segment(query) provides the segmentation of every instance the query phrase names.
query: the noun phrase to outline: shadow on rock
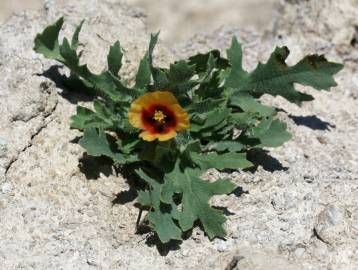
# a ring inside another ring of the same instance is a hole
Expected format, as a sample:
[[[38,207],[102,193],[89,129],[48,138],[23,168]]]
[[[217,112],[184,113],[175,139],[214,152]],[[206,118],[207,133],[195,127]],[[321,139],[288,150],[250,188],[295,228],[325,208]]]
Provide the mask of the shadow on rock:
[[[232,216],[236,214],[234,213],[229,210],[228,209],[227,207],[217,206],[212,206],[212,208],[222,211],[225,216]]]
[[[267,151],[260,149],[253,149],[247,153],[247,157],[249,161],[251,161],[254,165],[254,167],[247,169],[250,171],[254,172],[257,170],[258,166],[262,166],[264,170],[271,172],[280,171],[287,171],[289,167],[284,167],[279,160],[269,155]]]
[[[176,240],[172,240],[167,243],[163,243],[161,242],[156,234],[152,234],[148,236],[145,243],[150,247],[155,245],[158,251],[161,256],[166,256],[168,255],[170,251],[175,251],[180,249],[180,245],[184,242],[182,241]]]
[[[67,99],[71,104],[76,104],[80,101],[92,101],[95,96],[95,91],[93,88],[86,86],[82,80],[77,76],[72,74],[68,77],[65,75],[61,74],[60,70],[64,67],[59,65],[52,66],[41,74],[37,74],[38,76],[42,76],[49,79],[55,83],[56,87],[63,90],[60,94],[63,98]]]
[[[243,189],[243,188],[239,186],[232,192],[230,193],[233,194],[237,197],[239,197],[243,194],[249,194],[249,192],[244,190]]]
[[[81,172],[86,176],[87,180],[97,180],[100,176],[101,173],[108,177],[108,176],[112,174],[113,172],[112,166],[113,162],[109,159],[105,157],[94,157],[90,156],[85,153],[84,153],[82,157],[79,161],[79,167]]]
[[[116,194],[116,196],[114,200],[112,200],[112,203],[113,205],[118,204],[124,205],[125,204],[134,201],[137,197],[138,194],[136,190],[132,187],[129,188],[131,189],[122,191],[120,193]]]
[[[335,125],[332,124],[328,122],[322,120],[316,116],[315,115],[305,116],[296,116],[289,114],[288,117],[292,119],[295,123],[297,125],[305,126],[313,130],[330,130],[330,128],[335,128]]]
[[[143,165],[138,163],[138,164],[133,163],[135,164],[130,164],[123,167],[118,170],[118,173],[120,173],[128,184],[129,186],[129,190],[122,191],[116,195],[115,199],[112,202],[113,206],[115,204],[125,204],[133,201],[137,198],[138,192],[138,190],[144,190],[146,185],[146,183],[135,173],[136,169],[142,168]]]

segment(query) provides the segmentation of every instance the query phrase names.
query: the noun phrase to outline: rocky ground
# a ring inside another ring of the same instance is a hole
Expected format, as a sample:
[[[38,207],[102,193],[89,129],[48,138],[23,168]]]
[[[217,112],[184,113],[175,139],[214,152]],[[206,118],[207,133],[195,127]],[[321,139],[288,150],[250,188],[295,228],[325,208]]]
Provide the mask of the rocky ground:
[[[137,211],[132,202],[124,203],[129,197],[127,182],[107,164],[89,159],[75,142],[80,133],[69,129],[69,118],[75,111],[76,104],[88,103],[88,97],[68,92],[61,84],[61,76],[66,70],[32,52],[34,35],[62,14],[66,16],[65,33],[70,34],[82,16],[87,18],[81,37],[84,60],[95,72],[103,69],[109,45],[119,38],[126,51],[124,77],[131,79],[148,42],[144,14],[116,0],[79,0],[62,7],[49,0],[42,11],[28,12],[13,16],[0,27],[0,188],[0,253],[1,269],[159,269],[238,269],[261,270],[276,269],[353,270],[358,268],[358,73],[358,4],[356,0],[331,1],[327,0],[283,1],[276,8],[273,28],[265,34],[238,28],[222,28],[214,32],[195,36],[184,44],[168,47],[163,44],[156,50],[155,61],[164,66],[174,59],[212,48],[227,49],[232,35],[237,35],[244,47],[246,68],[253,68],[259,60],[265,60],[276,45],[288,45],[292,52],[289,62],[293,63],[308,53],[325,53],[328,59],[345,63],[345,69],[336,76],[339,86],[329,92],[318,92],[302,88],[316,97],[315,101],[305,104],[300,108],[279,98],[265,98],[265,102],[281,107],[280,117],[287,121],[294,138],[279,149],[270,149],[269,154],[258,154],[257,159],[262,165],[254,172],[236,172],[228,176],[245,192],[215,198],[213,203],[228,208],[227,229],[229,234],[226,240],[217,239],[211,242],[196,228],[191,237],[179,245],[159,246],[150,236],[134,234]],[[214,178],[220,176],[217,171],[209,171],[208,176]]]
[[[183,0],[179,1],[171,0],[157,0],[153,1],[147,0],[126,0],[127,3],[145,18],[148,31],[154,32],[161,31],[161,40],[172,47],[179,42],[184,42],[195,34],[207,31],[213,31],[222,25],[239,26],[245,25],[245,28],[260,30],[264,29],[272,22],[273,6],[278,0],[211,0]],[[12,12],[18,12],[27,9],[41,9],[43,0],[0,0],[0,21],[6,20]],[[57,3],[64,4],[74,0],[56,0]],[[215,20],[211,19],[215,16]]]

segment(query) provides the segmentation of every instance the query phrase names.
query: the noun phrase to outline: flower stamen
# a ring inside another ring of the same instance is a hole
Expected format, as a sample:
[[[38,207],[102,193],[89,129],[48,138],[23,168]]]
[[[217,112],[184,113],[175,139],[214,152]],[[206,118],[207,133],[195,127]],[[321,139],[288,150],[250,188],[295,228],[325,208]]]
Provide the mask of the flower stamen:
[[[154,117],[153,115],[153,120],[157,121],[158,123],[163,124],[165,123],[165,120],[167,116],[160,110],[155,110]]]

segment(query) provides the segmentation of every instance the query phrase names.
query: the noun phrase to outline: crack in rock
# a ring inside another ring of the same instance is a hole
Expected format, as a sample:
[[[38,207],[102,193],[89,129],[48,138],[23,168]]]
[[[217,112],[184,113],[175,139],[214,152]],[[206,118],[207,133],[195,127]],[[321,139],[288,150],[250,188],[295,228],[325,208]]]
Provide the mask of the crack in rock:
[[[33,144],[33,142],[38,135],[56,118],[54,117],[51,118],[57,106],[57,101],[56,103],[51,111],[45,116],[43,120],[44,124],[31,136],[30,141],[26,146],[19,151],[17,155],[5,168],[5,174],[4,172],[5,180],[9,171],[13,165],[19,158],[21,154],[27,151]],[[47,119],[52,118],[49,120]]]

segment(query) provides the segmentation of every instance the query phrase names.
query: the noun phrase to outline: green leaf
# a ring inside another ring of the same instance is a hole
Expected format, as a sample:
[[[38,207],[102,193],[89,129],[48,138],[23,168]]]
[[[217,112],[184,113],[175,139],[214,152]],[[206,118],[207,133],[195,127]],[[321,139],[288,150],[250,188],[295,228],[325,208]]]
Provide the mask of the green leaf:
[[[60,53],[59,47],[58,36],[64,22],[64,18],[62,16],[61,18],[57,20],[54,24],[47,27],[44,30],[41,34],[37,34],[35,40],[35,45],[34,49],[36,52],[41,54],[50,59],[54,59],[62,62],[64,60],[63,59]]]
[[[296,83],[312,87],[318,90],[324,89],[327,90],[332,87],[337,85],[332,76],[342,69],[343,65],[326,61],[325,57],[321,55],[311,55],[307,56],[295,65],[290,67],[285,62],[289,54],[288,47],[278,47],[271,55],[267,63],[258,65],[256,69],[250,73],[246,73],[242,68],[242,51],[235,38],[232,45],[228,52],[228,56],[232,69],[226,81],[225,85],[235,89],[235,91],[243,91],[257,95],[268,94],[275,96],[279,95],[294,103],[300,105],[302,101],[311,101],[313,97],[295,90],[294,85]]]
[[[160,90],[164,90],[169,89],[170,82],[169,81],[166,70],[164,69],[158,68],[154,68],[154,66],[152,70],[153,80],[153,88],[152,90],[156,91]]]
[[[76,51],[78,47],[79,41],[79,34],[82,28],[84,21],[83,19],[80,24],[77,27],[75,31],[71,41],[71,45],[72,49]]]
[[[209,151],[223,152],[226,151],[233,152],[237,152],[243,150],[245,147],[245,145],[235,141],[221,141],[219,142],[213,142],[208,144],[206,148]]]
[[[113,75],[118,76],[118,73],[122,66],[122,61],[123,55],[119,41],[116,41],[110,48],[110,49],[109,53],[107,57],[108,69]]]
[[[168,78],[169,84],[168,89],[175,94],[179,101],[184,96],[197,85],[197,82],[190,80],[193,76],[195,73],[195,66],[193,66],[189,65],[186,61],[182,60],[181,60],[179,61],[178,61],[173,64],[171,64],[168,73]]]
[[[176,152],[175,149],[166,146],[161,144],[162,143],[157,144],[153,144],[147,143],[143,150],[141,154],[141,158],[150,162],[155,166],[161,169],[163,172],[170,171],[173,167],[175,163],[176,156]]]
[[[242,50],[241,43],[240,45],[235,36],[234,38],[233,36],[231,46],[227,51],[227,56],[230,64],[232,68],[231,71],[230,75],[227,79],[226,85],[235,88],[239,85],[244,81],[245,81],[248,75],[248,73],[242,69]]]
[[[235,188],[234,184],[227,180],[219,180],[212,183],[200,179],[201,170],[186,169],[183,173],[177,165],[174,170],[169,174],[165,175],[164,182],[161,194],[162,201],[168,203],[172,201],[174,194],[178,193],[182,194],[182,208],[178,215],[178,222],[183,231],[187,231],[193,227],[195,221],[199,220],[202,224],[205,231],[211,240],[215,237],[224,237],[226,233],[222,226],[226,219],[221,210],[218,210],[211,207],[208,202],[213,195],[219,195],[232,192]]]
[[[78,35],[81,25],[77,28],[73,38],[73,45],[72,47],[66,37],[63,39],[63,43],[59,46],[58,36],[63,24],[63,18],[60,18],[55,24],[47,27],[42,33],[37,35],[35,39],[35,51],[42,54],[46,57],[51,59],[55,59],[67,66],[73,73],[82,78],[88,87],[93,87],[96,93],[106,99],[110,99],[113,101],[127,101],[129,96],[133,97],[135,91],[124,86],[119,79],[107,71],[98,75],[91,72],[86,65],[80,65],[79,57],[76,52],[76,47],[78,43]]]
[[[97,157],[102,156],[106,156],[114,160],[117,164],[122,164],[126,162],[126,160],[122,154],[109,142],[107,136],[102,129],[97,130],[94,128],[89,128],[84,131],[83,138],[78,143],[86,150],[89,155]]]
[[[191,65],[189,65],[186,61],[182,60],[178,61],[173,64],[170,64],[170,67],[168,75],[169,79],[172,84],[179,84],[189,80],[195,73],[195,66]]]
[[[241,113],[235,113],[230,115],[230,122],[232,122],[237,127],[241,129],[241,130],[245,130],[251,127],[255,126],[255,124],[257,124],[259,116],[259,114],[255,112],[245,112]]]
[[[72,122],[71,123],[71,127],[74,128],[84,130],[90,128],[99,128],[103,129],[108,128],[113,126],[113,122],[102,114],[96,113],[89,109],[84,107],[78,106],[77,109],[77,114],[71,117]]]
[[[147,207],[151,207],[152,205],[151,193],[147,190],[143,191],[141,189],[138,193],[138,195],[136,201],[141,205]]]
[[[146,89],[151,82],[152,70],[152,57],[153,51],[158,40],[159,32],[156,34],[151,34],[151,37],[148,50],[145,54],[140,63],[136,77],[136,81],[135,86],[136,89],[142,89],[142,90]]]
[[[250,95],[248,93],[242,92],[236,92],[235,94],[230,97],[230,105],[233,106],[239,107],[245,112],[257,113],[261,116],[270,116],[275,114],[276,113],[274,108],[266,106],[263,105]]]
[[[206,119],[201,129],[204,129],[211,128],[217,125],[226,119],[230,114],[231,110],[229,109],[218,109],[210,112],[206,115]]]
[[[230,66],[228,60],[220,56],[220,51],[216,50],[213,50],[205,54],[200,53],[196,55],[189,58],[189,64],[191,65],[195,65],[196,71],[197,73],[206,72],[208,67],[209,57],[213,57],[215,63],[214,67],[221,69],[224,69]]]
[[[276,147],[280,146],[291,138],[293,136],[288,132],[287,131],[287,127],[286,123],[284,123],[278,120],[274,120],[271,118],[267,119],[264,119],[257,127],[252,130],[251,138],[255,138],[259,139],[261,143],[260,146],[262,147],[266,146],[267,147]]]
[[[67,38],[65,37],[63,40],[62,46],[61,44],[60,47],[60,52],[63,57],[68,64],[70,66],[74,66],[72,67],[78,66],[79,62],[79,58],[78,58],[76,50],[72,49],[69,42]]]
[[[148,218],[150,222],[154,224],[156,233],[158,234],[158,236],[162,243],[166,243],[170,241],[171,240],[181,240],[181,236],[182,232],[175,224],[172,219],[172,215],[168,213],[162,213],[159,211],[153,211],[148,214]]]
[[[136,172],[140,178],[144,180],[150,186],[149,191],[145,192],[141,192],[138,202],[146,206],[150,205],[154,208],[148,215],[148,220],[152,223],[157,234],[162,243],[166,243],[173,239],[180,240],[182,232],[176,225],[173,220],[173,216],[171,212],[162,212],[162,205],[160,200],[161,194],[162,185],[158,182],[146,174],[141,170],[137,170]],[[172,200],[168,204],[173,207],[176,207]],[[173,214],[177,211],[173,210]]]
[[[190,105],[186,107],[186,109],[188,112],[199,113],[207,113],[219,107],[223,107],[226,101],[226,99],[206,99],[206,100],[199,102],[190,104]]]
[[[205,154],[200,154],[193,152],[195,153],[191,153],[191,157],[193,162],[198,165],[201,169],[206,170],[206,169],[215,168],[220,170],[227,169],[242,169],[251,167],[254,165],[246,159],[246,153],[235,153],[231,152],[222,154],[215,153]]]

